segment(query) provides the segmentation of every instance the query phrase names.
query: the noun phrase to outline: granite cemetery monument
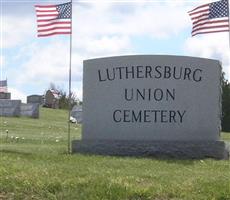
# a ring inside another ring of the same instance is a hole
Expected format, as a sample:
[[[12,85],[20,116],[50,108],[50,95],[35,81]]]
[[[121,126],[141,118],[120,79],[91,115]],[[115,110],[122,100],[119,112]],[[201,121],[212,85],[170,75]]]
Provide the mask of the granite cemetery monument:
[[[28,96],[27,97],[27,103],[30,104],[36,104],[43,105],[44,103],[44,99],[43,95],[30,95]]]
[[[19,117],[20,115],[20,110],[21,100],[14,100],[4,99],[0,99],[0,116],[13,117]]]
[[[11,99],[11,93],[8,92],[8,86],[7,79],[5,80],[0,80],[0,99]]]
[[[0,99],[11,99],[11,93],[7,92],[0,92]]]
[[[39,104],[37,103],[27,104],[21,103],[21,100],[11,100],[11,93],[8,92],[7,84],[7,80],[3,80],[5,81],[0,81],[0,116],[9,117],[16,117],[25,116],[33,118],[39,118]]]
[[[111,155],[140,156],[155,156],[160,157],[165,156],[179,158],[199,158],[210,157],[222,159],[228,156],[224,141],[220,141],[221,93],[220,76],[221,78],[221,66],[219,61],[215,60],[191,57],[174,56],[140,55],[134,56],[123,56],[93,59],[84,61],[83,82],[83,117],[82,140],[72,142],[72,151],[75,152]]]
[[[4,99],[0,99],[0,116],[11,117],[19,117],[23,116],[33,118],[39,118],[39,104],[29,104],[21,103],[21,100],[14,100]]]
[[[34,118],[39,118],[39,103],[30,103],[24,104],[26,103],[21,103],[20,108],[20,116],[22,116]]]

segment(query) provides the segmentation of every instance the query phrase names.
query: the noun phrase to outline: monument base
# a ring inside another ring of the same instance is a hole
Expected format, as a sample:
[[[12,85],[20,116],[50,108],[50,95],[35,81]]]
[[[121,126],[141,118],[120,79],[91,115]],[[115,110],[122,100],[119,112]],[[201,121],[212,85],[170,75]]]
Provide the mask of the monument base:
[[[222,141],[138,141],[130,140],[132,141],[116,140],[73,140],[72,143],[72,153],[78,153],[97,154],[101,155],[122,156],[141,156],[148,157],[165,158],[188,159],[202,159],[206,158],[223,159],[229,159],[229,150],[226,143]]]

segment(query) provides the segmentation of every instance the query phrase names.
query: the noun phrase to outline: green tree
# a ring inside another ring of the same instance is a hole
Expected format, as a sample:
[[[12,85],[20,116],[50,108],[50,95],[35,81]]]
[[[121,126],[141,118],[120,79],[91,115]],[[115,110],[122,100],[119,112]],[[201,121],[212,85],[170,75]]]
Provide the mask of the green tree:
[[[224,74],[223,72],[222,79],[222,131],[225,131],[230,132],[230,84],[226,78],[225,80]]]
[[[60,109],[69,109],[69,95],[63,90],[59,90],[60,93],[59,106]],[[71,94],[70,101],[71,110],[73,106],[78,104],[79,101],[77,97],[76,98],[76,94],[72,92]]]
[[[59,108],[62,109],[67,109],[68,111],[69,107],[69,96],[61,87],[57,86],[53,83],[50,83],[49,89],[55,90],[59,92],[59,97],[60,95],[59,102]],[[80,102],[79,99],[78,99],[76,94],[72,92],[71,95],[70,102],[71,110],[72,108],[72,107]]]

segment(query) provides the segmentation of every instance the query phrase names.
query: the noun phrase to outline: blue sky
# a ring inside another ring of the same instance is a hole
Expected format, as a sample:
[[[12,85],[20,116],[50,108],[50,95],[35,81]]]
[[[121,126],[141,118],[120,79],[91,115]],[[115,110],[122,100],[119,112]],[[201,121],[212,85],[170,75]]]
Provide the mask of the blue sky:
[[[100,57],[124,55],[137,54],[156,54],[194,56],[221,60],[223,69],[226,74],[226,78],[230,79],[230,66],[229,33],[219,33],[202,35],[191,37],[191,22],[187,13],[191,9],[208,2],[214,2],[209,0],[169,0],[153,1],[137,0],[133,1],[125,0],[104,1],[96,0],[92,1],[88,0],[77,1],[73,0],[73,35],[72,68],[72,87],[78,98],[82,99],[82,78],[83,60]],[[36,35],[36,19],[34,7],[35,4],[56,4],[68,1],[54,1],[42,0],[38,1],[28,0],[1,0],[1,74],[1,79],[8,78],[8,89],[12,94],[13,99],[21,99],[25,101],[26,96],[33,94],[43,94],[51,82],[67,91],[68,83],[69,51],[69,36],[56,36],[44,38],[38,38]]]

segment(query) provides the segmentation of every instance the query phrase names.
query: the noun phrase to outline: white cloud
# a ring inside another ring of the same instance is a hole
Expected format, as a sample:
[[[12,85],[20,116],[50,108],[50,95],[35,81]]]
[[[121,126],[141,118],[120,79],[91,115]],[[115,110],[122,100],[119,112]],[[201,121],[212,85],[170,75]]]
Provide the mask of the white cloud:
[[[0,55],[0,80],[6,79],[7,78],[6,69],[6,59],[4,58],[7,58],[3,55]]]
[[[72,92],[75,94],[76,94],[77,98],[80,100],[82,100],[83,95],[82,86],[82,85],[79,87],[73,88]]]
[[[89,57],[94,56],[102,56],[104,57],[105,56],[121,54],[123,52],[129,52],[132,47],[131,46],[130,40],[128,37],[122,36],[103,36],[99,38],[88,37],[90,38],[83,38],[83,42],[80,42],[82,43],[78,45],[84,48],[83,52],[89,56]]]
[[[146,3],[142,4],[136,3],[136,6],[127,3],[122,5],[127,7],[131,6],[132,8],[128,13],[124,12],[118,12],[118,9],[122,6],[119,4],[103,3],[97,4],[92,4],[88,7],[81,6],[83,7],[75,6],[77,7],[73,9],[78,11],[73,16],[74,31],[76,34],[76,38],[80,37],[79,38],[87,36],[94,36],[113,35],[115,34],[120,36],[125,35],[126,37],[142,35],[142,36],[149,35],[155,38],[169,37],[179,33],[183,29],[188,26],[188,17],[184,18],[187,16],[186,10],[184,6],[179,6],[163,5],[159,3],[155,2],[151,3]]]
[[[63,80],[67,76],[69,63],[68,61],[69,57],[69,50],[67,42],[53,40],[55,41],[48,44],[36,45],[32,45],[23,50],[24,54],[18,55],[18,60],[25,61],[21,65],[21,72],[17,78],[19,82],[29,82],[34,81],[41,82],[46,81]],[[28,60],[24,60],[24,57],[27,57],[29,54]],[[24,52],[28,50],[28,53]],[[31,54],[32,51],[32,56]]]
[[[154,38],[158,38],[171,37],[179,33],[190,24],[188,15],[187,14],[189,4],[191,7],[191,2],[181,3],[181,1],[151,2],[146,1],[132,2],[114,3],[102,1],[101,3],[91,1],[90,3],[86,3],[80,2],[73,5],[73,37],[77,44],[81,39],[98,40],[104,37],[114,40],[114,37],[121,37],[130,40],[131,36],[140,36],[150,35]],[[17,10],[13,13],[3,16],[3,36],[4,40],[3,45],[5,48],[9,48],[21,45],[22,44],[29,40],[33,40],[36,36],[36,17],[33,5],[27,6],[20,5],[20,11],[18,14]],[[24,13],[28,13],[28,8],[31,12],[27,15],[22,15],[23,7],[26,9]]]
[[[11,99],[16,100],[22,100],[23,103],[26,103],[26,98],[27,98],[26,94],[19,90],[15,88],[8,88],[8,90],[11,94]]]
[[[22,44],[29,39],[30,39],[35,36],[36,32],[36,23],[35,18],[28,17],[17,15],[18,16],[6,15],[8,16],[3,16],[2,23],[3,21],[2,28],[3,40],[2,47],[5,48],[10,48],[18,46]]]
[[[74,4],[73,13],[73,38],[72,69],[73,92],[74,90],[80,99],[82,98],[82,76],[83,60],[91,58],[136,53],[133,47],[133,42],[136,36],[162,40],[168,38],[173,40],[192,24],[186,12],[195,4],[189,3],[187,4],[180,1],[170,2],[168,1],[164,3],[160,2],[155,2],[149,3],[145,2],[127,3],[78,3]],[[41,88],[40,90],[44,91],[51,81],[59,85],[68,84],[69,52],[69,45],[68,36],[63,37],[58,36],[47,38],[36,38],[36,18],[34,13],[33,17],[28,17],[17,15],[8,15],[4,17],[3,26],[3,47],[13,50],[13,55],[7,57],[8,62],[7,66],[11,68],[12,77],[10,81],[15,81],[14,85],[21,87],[30,86],[30,92],[34,86]],[[187,40],[185,46],[185,51],[192,55],[196,56],[211,57],[216,56],[222,60],[224,68],[230,78],[230,71],[228,56],[229,50],[224,46],[226,40],[221,39],[210,41],[202,37],[192,38]],[[16,96],[22,96],[25,94],[15,91]],[[165,47],[170,49],[170,46]],[[34,91],[35,93],[40,91]]]
[[[3,64],[4,58],[4,56],[0,55],[0,63]]]
[[[5,67],[5,57],[2,55],[0,55],[0,58],[1,70]],[[2,73],[2,72],[1,71],[1,73]]]
[[[227,41],[229,36],[228,33],[216,33],[214,34],[210,34],[202,35],[194,37],[187,39],[186,43],[185,44],[185,50],[189,55],[194,56],[220,60],[222,63],[223,70],[225,73],[227,78],[230,79],[230,52],[229,45]]]

